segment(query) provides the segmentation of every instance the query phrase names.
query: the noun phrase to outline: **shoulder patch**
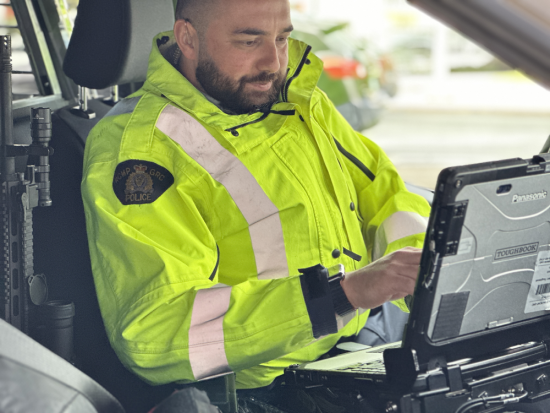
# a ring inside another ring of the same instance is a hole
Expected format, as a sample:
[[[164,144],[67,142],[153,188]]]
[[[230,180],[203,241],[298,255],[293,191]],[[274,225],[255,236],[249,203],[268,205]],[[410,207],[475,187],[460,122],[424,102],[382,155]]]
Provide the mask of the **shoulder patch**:
[[[153,202],[159,198],[174,182],[174,177],[167,169],[155,163],[141,160],[127,160],[117,165],[114,176],[113,183],[113,189],[117,197],[123,205],[142,204],[148,204]]]

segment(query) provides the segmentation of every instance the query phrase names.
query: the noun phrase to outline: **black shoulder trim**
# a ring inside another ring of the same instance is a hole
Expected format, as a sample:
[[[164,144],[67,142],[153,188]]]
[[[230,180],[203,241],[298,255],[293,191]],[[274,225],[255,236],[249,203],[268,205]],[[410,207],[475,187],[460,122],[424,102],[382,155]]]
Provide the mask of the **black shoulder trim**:
[[[333,137],[334,140],[340,152],[345,156],[363,172],[371,181],[375,181],[375,176],[360,160],[343,148],[341,144]]]
[[[218,269],[220,258],[220,254],[219,247],[220,246],[216,245],[217,249],[217,261],[213,271],[210,277],[209,278],[212,282],[215,277],[216,273]]]
[[[334,334],[338,331],[336,318],[336,314],[328,281],[328,270],[320,264],[316,266],[299,270],[302,274],[300,277],[301,285],[306,305],[312,326],[313,336],[317,338],[330,334]]]

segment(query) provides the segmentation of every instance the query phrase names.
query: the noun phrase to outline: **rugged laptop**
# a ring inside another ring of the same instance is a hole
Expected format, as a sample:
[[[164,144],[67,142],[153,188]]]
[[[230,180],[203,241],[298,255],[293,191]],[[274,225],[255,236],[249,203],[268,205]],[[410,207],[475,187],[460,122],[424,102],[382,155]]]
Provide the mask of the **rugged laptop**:
[[[442,171],[439,175],[409,319],[402,342],[341,355],[333,358],[291,367],[285,371],[286,385],[313,386],[322,385],[356,389],[361,392],[374,394],[380,402],[389,402],[400,412],[455,412],[470,399],[497,398],[480,402],[497,405],[522,399],[534,401],[550,395],[550,360],[547,347],[550,335],[550,156],[544,153],[529,160],[515,159],[449,168]]]

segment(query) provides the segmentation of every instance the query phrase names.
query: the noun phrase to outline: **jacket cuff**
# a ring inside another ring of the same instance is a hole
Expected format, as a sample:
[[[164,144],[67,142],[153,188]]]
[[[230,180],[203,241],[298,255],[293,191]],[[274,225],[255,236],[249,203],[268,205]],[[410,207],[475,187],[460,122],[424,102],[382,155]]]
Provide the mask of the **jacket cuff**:
[[[326,268],[320,265],[299,270],[302,274],[300,277],[301,285],[306,305],[312,326],[313,335],[316,339],[325,335],[334,334],[338,332],[335,309],[331,295],[328,279],[328,272]]]

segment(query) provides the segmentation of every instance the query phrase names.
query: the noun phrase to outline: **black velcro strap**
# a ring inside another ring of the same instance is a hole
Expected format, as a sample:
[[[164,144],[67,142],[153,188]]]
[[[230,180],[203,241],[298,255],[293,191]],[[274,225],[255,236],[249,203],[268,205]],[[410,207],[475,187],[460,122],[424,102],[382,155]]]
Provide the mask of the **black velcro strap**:
[[[461,292],[445,294],[441,295],[441,299],[437,316],[433,332],[433,340],[441,340],[456,337],[459,335],[470,292],[468,291]]]
[[[316,266],[299,270],[302,274],[300,278],[303,293],[306,305],[310,318],[314,337],[318,338],[325,335],[337,333],[337,328],[336,315],[330,291],[328,280],[328,272],[326,268],[320,265]]]
[[[113,180],[113,189],[117,197],[123,205],[144,204],[148,204],[153,202],[159,198],[174,182],[174,177],[167,169],[155,163],[142,160],[127,160],[117,165]]]

